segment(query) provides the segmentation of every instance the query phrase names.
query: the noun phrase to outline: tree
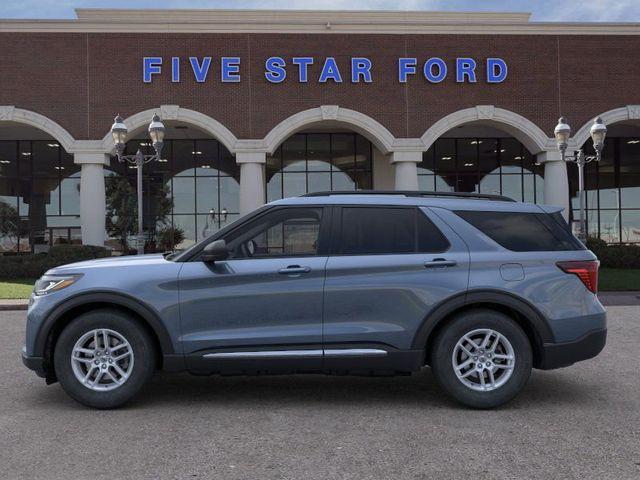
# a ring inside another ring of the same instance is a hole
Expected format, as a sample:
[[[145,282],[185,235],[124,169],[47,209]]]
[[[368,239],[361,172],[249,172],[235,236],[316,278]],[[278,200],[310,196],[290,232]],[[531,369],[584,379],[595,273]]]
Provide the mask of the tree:
[[[20,219],[17,208],[3,201],[0,201],[0,237],[4,237],[15,238],[16,243],[18,242],[20,234]]]
[[[129,250],[128,242],[129,237],[137,234],[137,193],[125,176],[112,176],[107,178],[105,186],[107,203],[106,208],[107,217],[106,222],[106,228],[110,235],[117,238],[124,252]],[[155,225],[160,224],[166,224],[173,207],[173,201],[166,184],[151,193],[150,205],[153,205],[151,218],[145,219],[151,223],[150,237],[155,236]]]

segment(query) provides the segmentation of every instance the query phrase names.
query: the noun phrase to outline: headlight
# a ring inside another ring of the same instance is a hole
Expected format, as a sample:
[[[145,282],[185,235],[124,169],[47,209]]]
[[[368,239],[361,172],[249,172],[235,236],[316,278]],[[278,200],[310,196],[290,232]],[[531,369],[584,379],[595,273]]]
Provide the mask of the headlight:
[[[54,275],[45,275],[36,281],[34,288],[35,295],[40,296],[52,293],[63,289],[75,283],[81,276],[75,275],[58,276]]]

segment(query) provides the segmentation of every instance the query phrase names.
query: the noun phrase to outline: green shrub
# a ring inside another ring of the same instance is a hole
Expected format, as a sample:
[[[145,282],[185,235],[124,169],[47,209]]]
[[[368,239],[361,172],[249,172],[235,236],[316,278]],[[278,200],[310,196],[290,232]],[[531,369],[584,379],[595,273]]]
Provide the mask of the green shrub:
[[[48,253],[6,256],[0,256],[0,279],[38,278],[48,270],[58,266],[81,261],[110,256],[110,251],[103,247],[91,246],[62,245],[51,247]]]
[[[609,245],[604,241],[600,239],[591,237],[587,241],[587,247],[597,256],[601,263],[601,268],[632,269],[636,269],[640,268],[640,246],[631,244],[613,245]]]

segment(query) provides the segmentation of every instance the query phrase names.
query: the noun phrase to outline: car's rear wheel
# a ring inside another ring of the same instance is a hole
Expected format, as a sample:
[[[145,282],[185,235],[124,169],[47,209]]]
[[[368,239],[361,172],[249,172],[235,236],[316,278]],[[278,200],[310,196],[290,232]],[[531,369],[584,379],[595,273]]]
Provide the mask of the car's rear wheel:
[[[64,390],[74,399],[85,405],[96,408],[114,408],[123,404],[136,395],[153,374],[156,365],[154,344],[149,334],[136,318],[117,310],[106,309],[88,312],[75,319],[63,330],[56,343],[54,354],[54,363],[56,375]]]
[[[517,395],[526,385],[532,369],[532,350],[528,337],[522,329],[513,319],[502,313],[486,309],[478,309],[461,313],[448,322],[435,339],[431,352],[431,364],[435,377],[447,393],[463,404],[476,408],[491,408],[499,406],[507,402]]]

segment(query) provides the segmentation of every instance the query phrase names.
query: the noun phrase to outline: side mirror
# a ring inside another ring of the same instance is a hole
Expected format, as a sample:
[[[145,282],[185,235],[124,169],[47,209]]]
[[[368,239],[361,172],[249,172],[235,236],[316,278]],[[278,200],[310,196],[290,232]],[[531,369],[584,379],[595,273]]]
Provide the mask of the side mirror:
[[[227,248],[225,240],[217,240],[212,242],[205,247],[201,255],[201,260],[204,262],[213,262],[227,259],[229,256],[229,252]]]

